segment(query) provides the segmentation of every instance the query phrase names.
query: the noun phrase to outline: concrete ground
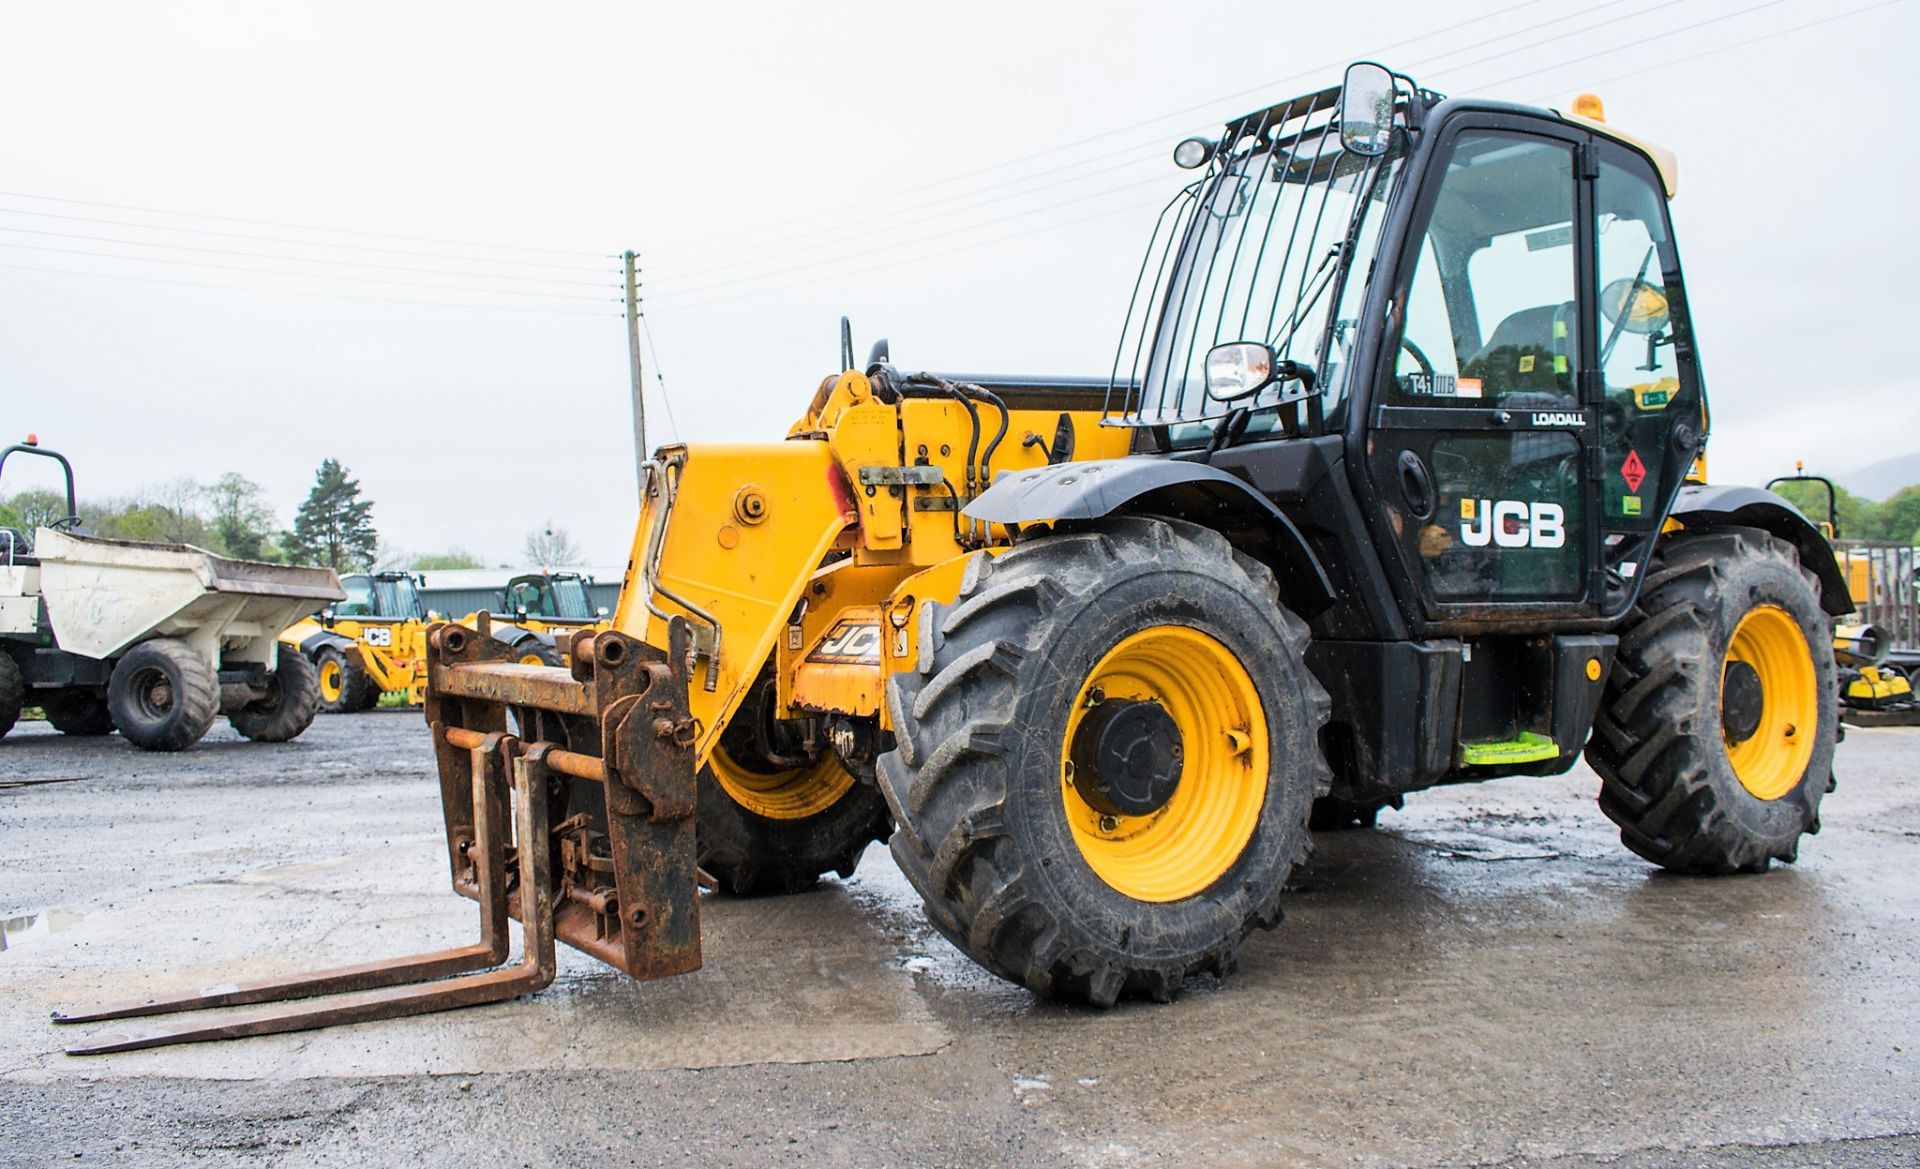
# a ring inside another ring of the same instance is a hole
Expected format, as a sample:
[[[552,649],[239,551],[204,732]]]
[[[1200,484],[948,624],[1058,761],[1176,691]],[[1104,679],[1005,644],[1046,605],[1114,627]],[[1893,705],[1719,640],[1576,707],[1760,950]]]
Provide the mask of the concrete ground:
[[[1321,835],[1278,932],[1252,939],[1226,985],[1195,981],[1174,1005],[1128,1004],[1107,1013],[1044,1003],[981,972],[921,924],[917,901],[879,847],[852,880],[786,899],[705,901],[707,967],[686,978],[638,985],[564,948],[555,986],[511,1004],[315,1033],[88,1058],[60,1054],[77,1032],[48,1024],[49,1009],[459,943],[475,928],[472,904],[448,892],[427,737],[416,714],[379,712],[323,718],[292,745],[246,744],[222,727],[184,756],[145,755],[116,738],[75,741],[23,723],[0,747],[0,1165],[427,1166],[564,1165],[1221,1165],[1754,1167],[1920,1165],[1920,729],[1853,730],[1840,750],[1840,783],[1798,865],[1753,878],[1710,880],[1665,877],[1625,851],[1593,804],[1590,772],[1423,794],[1375,831]]]

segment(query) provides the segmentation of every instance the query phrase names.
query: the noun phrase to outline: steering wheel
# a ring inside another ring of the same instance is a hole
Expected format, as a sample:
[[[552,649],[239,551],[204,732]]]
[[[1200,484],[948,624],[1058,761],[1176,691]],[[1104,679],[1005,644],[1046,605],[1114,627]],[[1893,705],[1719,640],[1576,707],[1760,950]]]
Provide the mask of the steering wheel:
[[[1400,347],[1413,357],[1419,367],[1421,373],[1430,378],[1434,376],[1434,367],[1422,350],[1410,339],[1403,335],[1400,339]]]

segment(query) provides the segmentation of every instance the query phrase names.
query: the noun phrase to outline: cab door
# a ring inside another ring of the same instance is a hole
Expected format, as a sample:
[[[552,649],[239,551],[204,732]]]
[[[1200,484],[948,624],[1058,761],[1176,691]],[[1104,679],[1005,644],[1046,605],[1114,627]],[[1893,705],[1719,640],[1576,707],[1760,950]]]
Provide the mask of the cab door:
[[[1600,412],[1594,400],[1590,202],[1591,145],[1584,130],[1543,119],[1485,113],[1451,119],[1434,146],[1399,253],[1371,390],[1366,456],[1380,538],[1404,564],[1409,615],[1426,627],[1468,620],[1481,629],[1502,619],[1597,616],[1601,540],[1597,475]]]

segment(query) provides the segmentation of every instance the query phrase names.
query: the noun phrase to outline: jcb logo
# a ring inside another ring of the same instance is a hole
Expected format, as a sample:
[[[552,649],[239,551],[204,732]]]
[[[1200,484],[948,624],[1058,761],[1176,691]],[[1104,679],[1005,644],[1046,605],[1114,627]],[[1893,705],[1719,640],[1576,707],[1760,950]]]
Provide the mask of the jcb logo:
[[[1505,548],[1559,549],[1566,543],[1564,512],[1562,505],[1511,500],[1463,499],[1461,503],[1460,537],[1464,544],[1475,547],[1494,545]]]
[[[393,634],[390,628],[379,626],[372,626],[363,628],[362,639],[367,645],[375,647],[392,647]]]
[[[809,654],[807,660],[816,662],[878,664],[881,639],[879,626],[875,623],[843,621],[834,626]]]

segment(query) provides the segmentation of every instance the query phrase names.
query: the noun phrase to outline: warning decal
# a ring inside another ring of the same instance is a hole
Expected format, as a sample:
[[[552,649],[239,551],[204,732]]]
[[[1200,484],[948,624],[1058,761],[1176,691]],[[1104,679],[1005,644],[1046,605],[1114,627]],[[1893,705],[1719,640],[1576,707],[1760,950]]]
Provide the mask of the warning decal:
[[[1637,492],[1646,476],[1646,467],[1636,452],[1630,449],[1626,458],[1620,468],[1620,472],[1630,492]]]

